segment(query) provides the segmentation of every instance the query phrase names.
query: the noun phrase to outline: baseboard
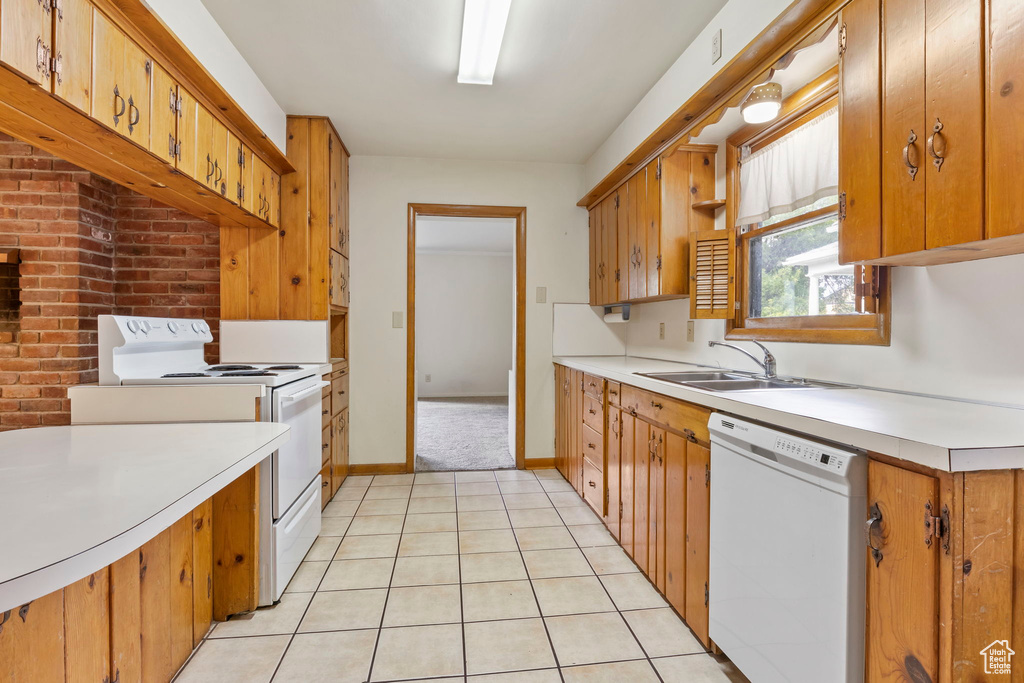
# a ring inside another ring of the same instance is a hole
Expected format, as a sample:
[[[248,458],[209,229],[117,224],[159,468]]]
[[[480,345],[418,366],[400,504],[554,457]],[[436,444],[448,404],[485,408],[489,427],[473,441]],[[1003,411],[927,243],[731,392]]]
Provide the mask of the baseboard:
[[[378,463],[350,464],[348,474],[357,476],[362,475],[391,474],[399,474],[406,473],[406,463]]]
[[[508,398],[509,394],[505,391],[500,393],[473,393],[469,394],[461,393],[456,394],[426,395],[418,395],[417,399],[461,398]]]
[[[553,458],[539,458],[527,459],[525,462],[525,469],[529,470],[540,469],[553,469],[555,466],[555,459]]]

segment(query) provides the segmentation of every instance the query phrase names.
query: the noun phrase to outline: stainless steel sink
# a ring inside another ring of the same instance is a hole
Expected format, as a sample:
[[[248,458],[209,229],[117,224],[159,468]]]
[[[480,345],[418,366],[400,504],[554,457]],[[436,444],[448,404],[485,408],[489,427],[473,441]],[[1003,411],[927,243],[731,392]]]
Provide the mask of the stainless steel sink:
[[[837,387],[841,385],[810,381],[802,379],[776,378],[769,379],[732,371],[697,371],[693,372],[657,373],[636,373],[643,376],[693,388],[717,392],[726,392],[801,389],[821,389]]]

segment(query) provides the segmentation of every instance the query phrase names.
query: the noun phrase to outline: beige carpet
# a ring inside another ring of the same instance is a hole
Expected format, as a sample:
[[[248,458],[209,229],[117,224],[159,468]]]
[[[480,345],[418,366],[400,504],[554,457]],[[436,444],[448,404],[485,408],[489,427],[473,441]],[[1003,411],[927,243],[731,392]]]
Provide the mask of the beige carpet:
[[[462,398],[421,398],[417,406],[417,442],[416,471],[473,470],[515,468],[515,462],[508,445],[508,397],[466,397]]]

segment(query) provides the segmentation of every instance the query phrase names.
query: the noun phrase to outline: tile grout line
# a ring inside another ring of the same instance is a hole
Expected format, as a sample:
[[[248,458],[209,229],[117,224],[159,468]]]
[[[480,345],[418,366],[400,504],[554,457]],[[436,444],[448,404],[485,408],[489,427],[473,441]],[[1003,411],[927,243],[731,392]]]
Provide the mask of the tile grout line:
[[[328,564],[323,576],[319,580],[306,606],[293,631],[289,636],[288,642],[269,679],[271,683],[278,673],[283,662],[286,657],[302,623],[308,613],[310,607],[315,599],[321,585],[330,569],[330,565],[334,560],[334,556],[337,552],[337,548],[334,554]],[[360,505],[369,489],[369,485],[372,484],[372,478],[359,500]],[[342,489],[339,485],[339,490],[334,494],[328,504],[334,501],[337,494]],[[343,534],[341,543],[345,539]],[[349,528],[346,527],[346,534]],[[287,585],[284,590],[287,591]],[[282,598],[285,595],[283,591]],[[352,524],[350,520],[349,526]],[[339,549],[341,544],[339,541]],[[292,578],[294,579],[294,574]]]

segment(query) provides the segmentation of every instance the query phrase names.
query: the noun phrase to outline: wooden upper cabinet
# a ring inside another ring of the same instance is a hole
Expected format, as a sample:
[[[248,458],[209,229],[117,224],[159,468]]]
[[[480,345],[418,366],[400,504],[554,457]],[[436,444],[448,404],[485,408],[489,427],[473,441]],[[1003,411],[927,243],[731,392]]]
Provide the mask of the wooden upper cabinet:
[[[150,94],[153,63],[146,53],[131,40],[101,12],[93,10],[93,23],[92,101],[91,105],[92,117],[149,150],[150,140]]]
[[[197,180],[201,180],[199,173],[205,173],[205,167],[198,162],[198,130],[200,106],[192,94],[183,86],[179,85],[177,89],[178,97],[177,107],[178,111],[176,141],[177,165],[178,170],[189,177]]]
[[[589,302],[591,306],[602,305],[599,274],[601,248],[599,244],[601,227],[600,225],[602,205],[599,204],[589,209],[588,215],[589,239]]]
[[[176,164],[178,155],[178,85],[164,69],[158,65],[154,65],[153,70],[151,99],[148,107],[151,113],[150,150],[163,160],[171,164]]]
[[[347,176],[348,154],[339,138],[331,131],[329,139],[329,226],[331,237],[331,248],[347,257],[349,253],[349,233],[347,209],[348,180]]]
[[[38,0],[4,0],[0,5],[0,62],[17,72],[34,83],[48,85],[51,73],[50,60],[52,49],[51,9],[49,3]]]
[[[880,0],[853,0],[841,11],[839,37],[839,164],[840,216],[839,259],[843,264],[881,257],[881,87]]]
[[[634,301],[647,298],[647,269],[650,256],[648,251],[647,210],[646,176],[648,168],[641,170],[627,181],[626,186],[627,203],[626,214],[627,229],[623,235],[629,242],[629,251],[628,300]]]
[[[124,96],[127,106],[127,122],[126,129],[128,137],[143,147],[149,149],[151,116],[150,101],[151,79],[154,64],[147,54],[127,37],[124,41],[124,52],[122,68],[124,87]]]
[[[245,155],[241,141],[232,133],[228,132],[228,148],[226,162],[227,169],[225,179],[227,190],[226,198],[235,203],[241,204],[243,183],[243,174],[245,162]]]
[[[985,148],[987,192],[987,238],[997,238],[1024,233],[1024,194],[1020,186],[1021,162],[1024,157],[1024,84],[1021,80],[1021,54],[1020,49],[1021,31],[1024,26],[1024,4],[1018,0],[989,0],[987,48],[988,65],[985,89],[987,107]]]
[[[938,516],[940,487],[937,478],[871,460],[868,472],[868,541],[870,545],[867,574],[867,609],[866,680],[875,681],[899,680],[939,680],[939,611],[940,545],[927,535],[924,524],[928,514]]]
[[[93,12],[92,4],[87,0],[62,0],[53,15],[53,61],[52,90],[55,95],[82,112],[89,114],[91,101],[90,94],[92,71],[92,34]]]
[[[201,105],[197,105],[196,146],[197,179],[218,194],[227,197],[227,175],[229,163],[228,142],[228,132],[226,126]]]

